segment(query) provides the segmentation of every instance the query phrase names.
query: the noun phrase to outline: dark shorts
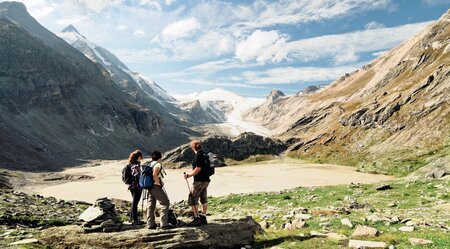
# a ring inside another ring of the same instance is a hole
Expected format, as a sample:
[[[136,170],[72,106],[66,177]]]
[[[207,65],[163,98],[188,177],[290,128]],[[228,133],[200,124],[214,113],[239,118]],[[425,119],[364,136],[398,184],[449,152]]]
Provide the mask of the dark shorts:
[[[192,191],[191,195],[190,193],[188,199],[188,203],[191,207],[193,205],[197,205],[198,203],[199,197],[202,204],[206,204],[207,202],[207,188],[209,184],[209,182],[206,182],[194,181]]]

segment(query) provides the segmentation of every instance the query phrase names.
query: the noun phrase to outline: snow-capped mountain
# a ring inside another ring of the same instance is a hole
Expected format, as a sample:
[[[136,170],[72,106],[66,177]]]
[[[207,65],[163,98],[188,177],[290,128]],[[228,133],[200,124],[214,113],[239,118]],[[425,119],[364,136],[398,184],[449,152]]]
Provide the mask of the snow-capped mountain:
[[[101,64],[110,74],[113,80],[128,92],[133,91],[142,91],[148,95],[151,98],[157,101],[163,106],[167,107],[168,103],[175,101],[175,99],[168,95],[166,91],[153,81],[138,73],[132,71],[113,54],[109,51],[91,42],[76,29],[73,25],[69,25],[60,32],[59,36],[65,40],[68,43],[77,49],[94,62]]]
[[[221,88],[217,88],[212,90],[194,93],[186,95],[173,95],[179,101],[180,105],[183,109],[192,109],[194,106],[197,110],[200,106],[205,114],[206,112],[210,117],[215,118],[220,121],[218,125],[229,131],[229,133],[236,136],[243,132],[250,131],[254,132],[259,135],[270,136],[271,132],[257,123],[253,122],[243,121],[242,114],[248,110],[262,104],[266,100],[257,98],[245,98],[233,92],[225,90]]]

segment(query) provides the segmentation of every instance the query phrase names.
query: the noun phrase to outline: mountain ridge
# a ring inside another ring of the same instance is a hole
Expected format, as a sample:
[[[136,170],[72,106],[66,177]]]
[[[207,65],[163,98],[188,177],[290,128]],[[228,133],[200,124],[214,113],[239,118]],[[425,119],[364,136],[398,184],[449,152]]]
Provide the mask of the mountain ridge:
[[[415,170],[434,160],[438,157],[448,155],[450,146],[450,83],[449,79],[450,69],[450,57],[448,41],[450,34],[450,9],[438,20],[427,27],[417,35],[359,69],[342,77],[316,93],[289,97],[273,102],[267,101],[262,105],[244,114],[248,120],[261,122],[278,133],[278,137],[292,141],[291,155],[314,160],[359,166],[360,170],[402,175]]]

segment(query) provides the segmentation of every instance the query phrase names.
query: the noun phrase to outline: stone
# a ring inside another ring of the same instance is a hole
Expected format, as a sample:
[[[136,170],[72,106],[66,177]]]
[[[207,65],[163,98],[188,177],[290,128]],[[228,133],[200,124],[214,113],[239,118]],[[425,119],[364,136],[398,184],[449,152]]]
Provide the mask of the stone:
[[[375,190],[381,191],[386,190],[392,189],[392,187],[388,184],[383,184],[376,186]]]
[[[32,238],[30,239],[26,239],[14,242],[10,244],[11,246],[18,245],[31,244],[35,243],[39,243],[40,242],[36,239]]]
[[[326,238],[327,236],[327,234],[316,231],[312,231],[310,232],[311,236],[311,237],[322,238]]]
[[[408,218],[401,220],[401,223],[406,223],[412,220],[411,218]]]
[[[375,214],[371,214],[373,215],[370,215],[366,217],[367,221],[369,221],[373,223],[382,222],[386,221],[387,219],[381,217]]]
[[[115,222],[111,219],[104,221],[99,225],[104,228],[107,227],[114,226],[115,224]]]
[[[125,225],[120,232],[104,233],[85,233],[81,227],[73,225],[60,227],[53,227],[46,229],[41,232],[40,239],[44,244],[52,245],[58,248],[72,248],[75,244],[77,248],[92,248],[100,246],[103,248],[204,248],[240,248],[244,245],[251,245],[254,243],[256,234],[261,231],[260,226],[250,217],[236,219],[220,219],[210,218],[207,225],[199,227],[183,227],[167,230],[160,229],[152,230],[145,228],[138,229]]]
[[[414,230],[414,226],[403,226],[401,227],[397,230],[404,232],[413,232]]]
[[[434,243],[430,240],[429,240],[418,238],[409,238],[408,240],[412,246],[421,245],[428,245]]]
[[[344,242],[348,240],[348,238],[344,235],[336,233],[328,233],[326,234],[327,238],[327,239],[339,242]]]
[[[302,214],[296,214],[294,217],[297,219],[301,219],[306,221],[307,220],[311,219],[312,217],[312,215],[306,214],[300,213]]]
[[[261,228],[265,230],[269,228],[270,226],[270,224],[266,221],[265,220],[261,222],[258,224],[262,227]]]
[[[374,237],[378,235],[378,230],[376,229],[371,227],[358,225],[353,233],[351,237]]]
[[[353,225],[351,221],[349,220],[351,219],[345,218],[343,219],[341,219],[341,224],[350,228],[353,228]]]
[[[296,229],[298,229],[306,227],[306,223],[305,221],[301,219],[297,219],[297,220],[292,221],[292,227]]]
[[[383,242],[370,241],[354,240],[350,240],[348,246],[351,248],[359,249],[368,248],[386,248],[387,246],[387,244]]]
[[[416,224],[416,223],[412,221],[408,221],[407,223],[406,221],[406,226],[415,226]]]
[[[79,217],[79,219],[88,222],[93,221],[99,218],[104,214],[102,210],[98,207],[95,207],[91,206],[82,213]]]
[[[400,220],[397,216],[393,216],[391,219],[391,222],[394,224],[396,224],[400,222]]]

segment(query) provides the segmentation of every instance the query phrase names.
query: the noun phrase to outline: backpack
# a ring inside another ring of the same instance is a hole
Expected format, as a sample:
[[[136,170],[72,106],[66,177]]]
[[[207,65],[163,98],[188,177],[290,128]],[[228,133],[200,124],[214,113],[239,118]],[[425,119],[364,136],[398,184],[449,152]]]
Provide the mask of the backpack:
[[[125,184],[130,185],[132,184],[132,178],[131,169],[131,165],[127,164],[129,165],[125,165],[122,170],[122,180]]]
[[[152,188],[154,183],[153,178],[153,168],[154,164],[144,164],[143,167],[143,169],[141,173],[141,177],[139,179],[139,186],[144,189],[150,189]]]
[[[215,168],[211,165],[211,161],[210,157],[214,155],[213,154],[209,152],[208,153],[204,152],[205,164],[205,168],[208,176],[211,176],[215,174]]]

